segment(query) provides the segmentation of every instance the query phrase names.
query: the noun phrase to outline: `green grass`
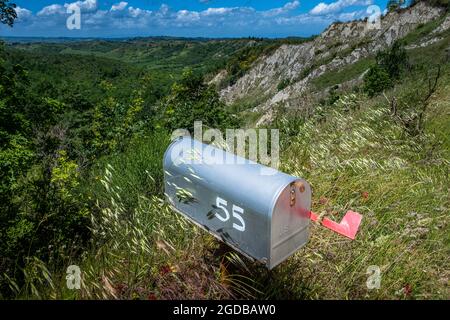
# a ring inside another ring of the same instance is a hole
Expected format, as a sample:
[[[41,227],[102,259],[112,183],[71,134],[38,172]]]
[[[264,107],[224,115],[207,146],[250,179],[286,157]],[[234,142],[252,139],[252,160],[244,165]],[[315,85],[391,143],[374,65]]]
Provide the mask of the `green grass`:
[[[445,155],[445,159],[450,159],[450,137],[449,133],[450,123],[450,109],[448,108],[450,99],[450,89],[447,85],[447,90],[442,90],[436,94],[436,97],[434,103],[432,103],[428,112],[427,118],[427,122],[425,126],[425,132],[433,135],[436,137],[436,141],[442,146],[442,150]],[[446,80],[448,85],[448,76],[440,81],[445,82]],[[448,68],[443,71],[448,72]]]
[[[372,58],[363,58],[355,63],[347,66],[337,71],[329,71],[314,79],[311,82],[314,87],[317,91],[320,91],[327,88],[356,78],[364,72],[376,61]]]
[[[381,298],[398,299],[421,298],[447,298],[449,238],[448,233],[448,165],[450,159],[445,157],[445,144],[438,144],[439,137],[431,135],[422,140],[408,136],[403,128],[390,117],[387,103],[379,97],[369,100],[362,96],[355,96],[337,103],[320,122],[314,118],[299,126],[297,135],[282,152],[282,171],[308,179],[313,188],[313,211],[329,214],[333,220],[340,220],[345,210],[356,210],[364,216],[356,241],[348,240],[317,225],[312,225],[310,243],[270,273],[262,267],[246,261],[236,262],[237,257],[218,253],[219,244],[208,235],[189,224],[174,224],[172,229],[169,222],[160,222],[161,230],[180,230],[184,237],[170,236],[164,237],[175,249],[164,261],[174,267],[170,281],[163,285],[179,287],[188,276],[185,272],[194,265],[200,269],[200,278],[211,281],[202,297],[211,298],[232,297],[285,298],[309,299],[320,298]],[[434,107],[429,119],[430,128],[442,128],[442,135],[448,135],[448,129],[441,120],[433,118],[449,109],[448,96],[449,88],[447,76],[432,102]],[[368,290],[366,286],[368,266],[380,266],[382,279],[380,290]],[[205,284],[191,283],[179,290],[181,297],[198,297],[196,291]],[[175,219],[170,212],[162,209],[146,211],[142,219],[151,219],[147,215],[163,213],[168,220]],[[157,286],[148,290],[160,298],[168,298],[163,288]],[[130,153],[123,161],[142,173],[139,165],[131,165],[136,157]],[[350,100],[361,109],[351,112],[343,111]],[[136,267],[142,272],[156,268],[140,264]],[[427,145],[438,143],[431,154]],[[123,186],[127,179],[123,179],[118,185]],[[114,175],[123,176],[118,169]],[[132,149],[140,153],[142,147]],[[402,91],[403,84],[395,89]],[[115,163],[116,168],[125,168]],[[150,230],[143,231],[150,236]],[[118,272],[125,272],[119,266]]]
[[[448,58],[445,51],[450,45],[450,29],[438,36],[443,39],[428,46],[421,48],[417,48],[407,51],[410,58],[410,63],[414,65],[420,64],[425,65],[433,65],[439,63],[445,63]]]
[[[364,217],[356,241],[347,240],[318,226],[314,226],[310,243],[280,268],[280,273],[291,264],[295,264],[310,291],[307,295],[312,298],[386,298],[390,299],[433,298],[447,299],[448,295],[446,284],[449,267],[447,256],[449,252],[448,220],[449,200],[448,160],[442,143],[431,155],[426,145],[437,141],[436,137],[428,136],[423,143],[406,135],[401,127],[391,119],[388,108],[381,102],[361,100],[361,111],[350,114],[337,111],[326,118],[326,123],[318,126],[308,122],[300,131],[299,138],[290,145],[283,162],[284,171],[306,178],[313,186],[313,209],[331,216],[335,220],[339,220],[344,212],[349,209],[360,212]],[[368,290],[366,286],[367,268],[372,265],[380,266],[382,278],[380,290]],[[449,89],[448,85],[440,88],[441,93]],[[443,108],[449,108],[448,100],[444,104]],[[448,135],[448,126],[444,133]]]
[[[256,94],[249,96],[245,96],[244,98],[238,99],[231,105],[229,107],[231,112],[236,113],[241,113],[247,111],[256,107],[265,102],[269,97],[268,95],[261,92],[260,94]]]
[[[126,209],[132,211],[139,202],[139,196],[151,197],[152,195],[159,196],[163,195],[163,184],[162,161],[163,156],[166,149],[169,144],[169,134],[164,132],[156,132],[149,136],[137,138],[131,142],[125,152],[106,156],[99,159],[91,170],[90,174],[85,181],[83,187],[90,198],[98,200],[99,207],[104,207],[109,201],[109,191],[104,188],[100,181],[104,174],[106,167],[111,166],[116,170],[113,178],[110,182],[119,187],[118,194],[123,199],[123,203]]]
[[[426,36],[428,35],[442,23],[448,15],[446,15],[437,19],[426,24],[422,24],[418,26],[418,27],[403,38],[403,40],[407,45],[416,43],[418,40],[422,39]]]

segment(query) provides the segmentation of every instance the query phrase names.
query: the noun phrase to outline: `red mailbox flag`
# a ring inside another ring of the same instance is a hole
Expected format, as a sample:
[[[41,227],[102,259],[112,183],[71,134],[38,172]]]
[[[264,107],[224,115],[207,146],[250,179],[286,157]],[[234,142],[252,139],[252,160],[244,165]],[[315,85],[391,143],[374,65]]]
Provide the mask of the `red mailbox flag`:
[[[347,211],[341,222],[342,223],[337,223],[325,217],[322,221],[322,225],[327,228],[337,233],[347,237],[354,240],[359,228],[362,219],[362,215],[356,212],[352,211]],[[316,221],[318,220],[318,215],[310,211],[310,216],[311,220]]]

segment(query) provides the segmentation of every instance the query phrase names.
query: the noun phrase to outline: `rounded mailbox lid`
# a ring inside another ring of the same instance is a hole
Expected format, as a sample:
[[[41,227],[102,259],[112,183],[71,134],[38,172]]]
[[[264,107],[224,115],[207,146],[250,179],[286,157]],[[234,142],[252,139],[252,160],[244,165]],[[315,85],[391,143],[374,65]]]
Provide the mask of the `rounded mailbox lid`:
[[[185,175],[197,183],[203,184],[207,184],[209,188],[218,192],[225,193],[232,198],[246,203],[248,206],[261,213],[271,213],[279,194],[287,185],[299,179],[274,169],[273,169],[206,144],[197,141],[187,136],[179,138],[172,143],[167,150],[164,156],[164,168]]]

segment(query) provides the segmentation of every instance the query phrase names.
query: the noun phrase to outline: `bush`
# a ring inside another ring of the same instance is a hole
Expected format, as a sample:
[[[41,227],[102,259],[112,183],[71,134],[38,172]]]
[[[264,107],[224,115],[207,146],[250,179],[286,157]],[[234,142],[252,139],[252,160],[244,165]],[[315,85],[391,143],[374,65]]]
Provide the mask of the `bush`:
[[[409,67],[409,63],[408,58],[406,51],[401,42],[397,41],[392,45],[392,47],[387,50],[379,52],[376,57],[377,64],[387,72],[390,78],[396,80],[400,78],[402,70]]]
[[[222,129],[236,127],[239,123],[236,117],[227,110],[225,104],[219,99],[219,95],[213,87],[209,87],[204,84],[202,78],[196,75],[190,70],[186,70],[181,81],[173,85],[170,93],[162,102],[160,106],[160,117],[158,125],[165,128],[170,131],[183,128],[193,131],[195,121],[202,121],[205,126]]]
[[[379,93],[388,88],[392,85],[392,82],[387,71],[378,65],[373,65],[369,70],[366,75],[364,79],[364,91],[371,97],[372,97]]]
[[[408,56],[401,42],[396,41],[391,48],[384,51],[379,52],[376,57],[376,64],[370,68],[364,79],[364,91],[371,97],[372,97],[393,85],[394,81],[400,79],[403,70],[410,67]]]
[[[277,90],[280,91],[284,90],[286,88],[290,85],[290,80],[288,79],[282,79],[279,83],[277,87]]]

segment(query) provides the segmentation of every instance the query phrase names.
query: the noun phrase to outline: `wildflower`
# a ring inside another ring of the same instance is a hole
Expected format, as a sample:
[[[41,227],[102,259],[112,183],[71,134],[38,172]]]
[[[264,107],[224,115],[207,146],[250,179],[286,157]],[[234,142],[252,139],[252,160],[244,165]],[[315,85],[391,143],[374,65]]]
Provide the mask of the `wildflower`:
[[[406,284],[404,287],[404,293],[406,297],[407,295],[407,297],[411,295],[412,291],[412,286],[410,284]]]
[[[166,266],[162,266],[160,269],[160,274],[163,275],[167,275],[165,274],[170,273],[172,272],[172,268],[168,265],[164,265]]]
[[[155,294],[153,293],[149,293],[147,297],[148,300],[157,300],[157,298]]]

